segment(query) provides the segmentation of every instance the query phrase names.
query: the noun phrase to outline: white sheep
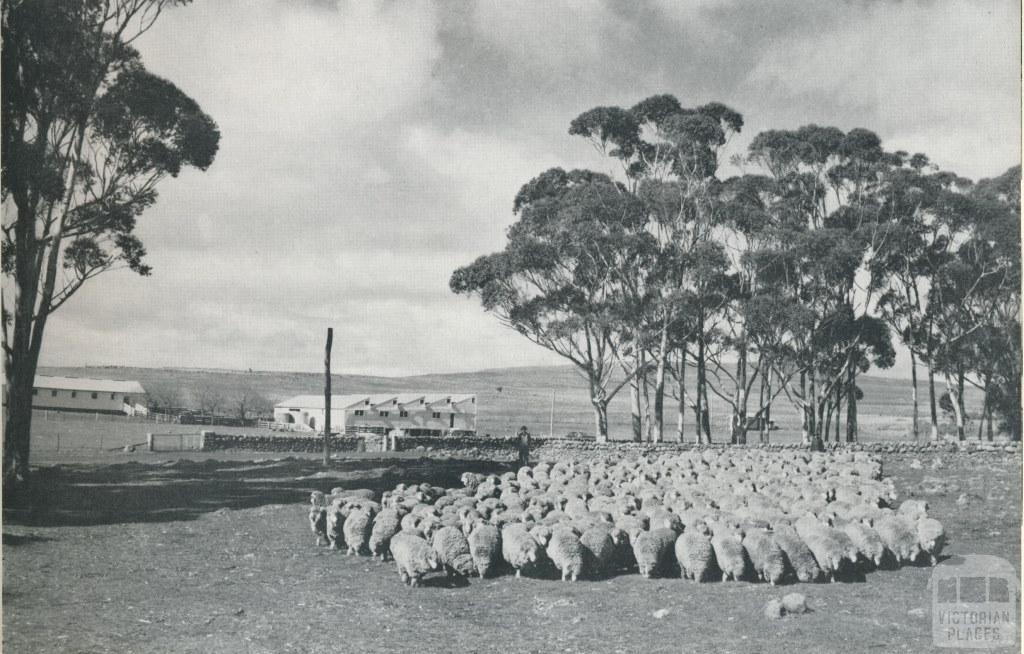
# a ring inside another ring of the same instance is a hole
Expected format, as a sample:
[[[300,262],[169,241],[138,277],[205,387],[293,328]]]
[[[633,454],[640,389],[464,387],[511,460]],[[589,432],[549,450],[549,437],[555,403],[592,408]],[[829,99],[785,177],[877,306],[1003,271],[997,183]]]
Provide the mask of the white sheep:
[[[398,532],[390,541],[390,550],[397,566],[400,578],[411,586],[416,587],[423,575],[438,569],[440,565],[439,555],[424,539],[406,532]]]
[[[761,579],[774,586],[782,581],[786,572],[785,555],[770,533],[762,529],[751,529],[744,534],[742,544],[755,571]]]
[[[580,537],[580,542],[584,549],[586,556],[584,567],[594,575],[603,575],[609,573],[614,566],[617,553],[617,546],[612,535],[614,528],[606,525],[595,524],[584,530]]]
[[[640,574],[646,578],[671,573],[675,558],[674,546],[677,539],[677,534],[674,530],[664,527],[648,531],[639,532],[632,541],[633,551]]]
[[[576,532],[568,526],[558,525],[552,528],[550,538],[547,543],[546,550],[547,556],[561,573],[562,581],[570,580],[575,582],[583,574],[584,564],[584,558],[583,547]]]
[[[702,522],[685,530],[676,540],[674,547],[675,555],[681,571],[682,576],[700,582],[705,581],[707,577],[717,566],[710,534],[706,525]]]
[[[821,570],[812,552],[798,534],[794,528],[788,525],[779,525],[773,532],[773,538],[785,555],[799,582],[807,583],[816,581],[821,576]]]
[[[455,575],[467,577],[476,571],[469,543],[459,527],[453,526],[443,526],[434,533],[432,545],[435,552],[437,552],[440,563],[449,577]]]
[[[875,567],[880,567],[886,556],[886,546],[876,531],[872,528],[860,522],[847,522],[840,527],[851,540],[863,558],[873,563]]]
[[[390,539],[401,529],[399,512],[395,509],[384,509],[374,517],[372,528],[368,540],[368,547],[372,556],[380,556],[382,561],[389,550]]]
[[[937,519],[924,517],[919,520],[917,524],[917,529],[918,543],[921,551],[928,554],[931,566],[937,565],[937,558],[940,554],[946,542],[946,537],[943,525]]]
[[[349,514],[344,523],[343,528],[344,537],[347,545],[347,552],[349,555],[362,553],[367,544],[367,542],[372,526],[372,518],[370,512],[364,509],[356,509]]]
[[[485,578],[495,570],[500,556],[501,548],[501,538],[499,530],[493,525],[481,522],[473,526],[469,533],[467,538],[475,567],[480,577]]]
[[[901,515],[884,515],[873,526],[889,551],[891,551],[898,563],[913,563],[920,554],[921,549],[915,524]]]
[[[746,573],[747,565],[746,555],[742,546],[742,538],[739,532],[719,527],[713,534],[711,540],[718,566],[722,573],[722,581],[742,579]]]
[[[523,523],[512,523],[504,526],[501,531],[501,540],[502,556],[506,562],[514,568],[516,577],[520,577],[523,570],[529,571],[536,566],[540,558],[541,547],[529,532]]]

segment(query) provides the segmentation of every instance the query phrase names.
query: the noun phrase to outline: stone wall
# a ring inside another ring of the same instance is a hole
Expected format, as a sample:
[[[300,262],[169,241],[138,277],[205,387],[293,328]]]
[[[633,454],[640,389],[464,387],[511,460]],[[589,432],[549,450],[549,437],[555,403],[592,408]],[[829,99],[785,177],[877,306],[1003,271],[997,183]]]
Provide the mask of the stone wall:
[[[655,444],[647,442],[616,441],[601,443],[591,440],[533,438],[530,459],[591,459],[612,456],[643,456],[675,453],[688,450],[738,448],[779,450],[802,449],[806,446],[798,443],[736,446],[720,443],[705,445],[672,442]],[[518,439],[514,436],[505,437],[451,436],[443,437],[407,436],[394,439],[394,449],[398,451],[419,452],[426,456],[440,458],[485,459],[499,461],[512,461],[518,457]],[[1021,453],[1021,444],[1016,442],[941,441],[937,442],[877,442],[827,445],[827,449],[836,449],[884,454],[941,453]],[[205,431],[203,447],[205,451],[236,449],[259,451],[294,452],[322,452],[323,436],[263,436],[218,434]],[[335,452],[356,451],[384,452],[386,438],[376,435],[332,436],[330,449]]]

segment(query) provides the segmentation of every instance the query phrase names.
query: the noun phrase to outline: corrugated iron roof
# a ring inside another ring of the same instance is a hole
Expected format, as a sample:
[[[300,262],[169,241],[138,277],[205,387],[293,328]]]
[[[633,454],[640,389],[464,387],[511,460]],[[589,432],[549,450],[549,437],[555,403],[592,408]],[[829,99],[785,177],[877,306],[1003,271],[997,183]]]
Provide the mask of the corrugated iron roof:
[[[140,395],[145,395],[146,391],[139,382],[132,380],[112,380],[74,377],[52,376],[37,375],[34,380],[34,387],[44,389],[108,392]]]
[[[462,403],[476,397],[474,394],[442,394],[414,393],[388,394],[356,394],[332,395],[332,409],[355,408],[359,406],[366,406],[368,400],[371,407],[381,405],[382,411],[389,406],[393,406],[392,402],[397,400],[399,406],[418,402],[422,397],[425,405],[438,404],[447,405],[446,400],[451,398],[452,404]],[[324,395],[320,395],[300,395],[278,402],[275,406],[279,408],[312,409],[324,409]]]

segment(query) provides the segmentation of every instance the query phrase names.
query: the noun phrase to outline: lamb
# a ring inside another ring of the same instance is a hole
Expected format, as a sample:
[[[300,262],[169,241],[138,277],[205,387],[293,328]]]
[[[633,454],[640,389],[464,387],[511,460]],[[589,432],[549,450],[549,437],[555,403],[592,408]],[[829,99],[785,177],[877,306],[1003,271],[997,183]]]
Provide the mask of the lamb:
[[[366,546],[371,527],[371,516],[370,512],[364,509],[356,509],[346,519],[343,526],[344,539],[347,544],[347,555],[360,554]]]
[[[547,544],[546,551],[548,557],[560,571],[562,580],[576,581],[583,572],[584,560],[583,547],[576,532],[567,526],[558,525],[552,528],[550,539]]]
[[[739,580],[746,574],[747,562],[744,550],[742,546],[742,539],[739,532],[719,527],[714,533],[711,540],[717,564],[722,573],[722,581],[733,580]]]
[[[427,573],[438,569],[440,565],[439,555],[424,539],[406,532],[398,532],[390,541],[390,550],[398,569],[399,575],[403,582],[415,588],[419,583],[420,579]]]
[[[372,556],[380,555],[383,561],[389,549],[389,544],[391,539],[401,528],[399,512],[395,509],[385,509],[376,515],[373,521],[372,529],[368,541],[368,547]]]
[[[515,569],[516,577],[520,577],[523,570],[530,570],[536,565],[540,557],[540,545],[527,530],[526,526],[521,523],[512,523],[504,526],[501,532],[501,549],[504,560]]]
[[[701,523],[686,530],[677,538],[674,548],[677,561],[680,567],[682,576],[700,582],[704,581],[707,577],[716,567],[715,555],[708,528],[705,524]]]
[[[467,538],[470,548],[471,554],[476,570],[481,578],[486,578],[495,568],[501,552],[501,536],[499,530],[493,525],[481,522],[476,524],[471,530]]]
[[[612,528],[607,526],[595,525],[586,529],[580,537],[580,542],[583,547],[586,558],[584,565],[593,575],[601,575],[609,573],[614,565],[617,552],[617,547],[612,537]]]
[[[678,536],[675,531],[666,527],[639,532],[633,540],[633,551],[640,574],[647,579],[653,576],[668,574],[674,558],[674,547]]]
[[[776,543],[785,554],[798,580],[804,583],[814,582],[820,577],[821,571],[813,554],[792,526],[782,525],[774,529],[773,536]]]
[[[911,563],[915,561],[919,555],[921,550],[916,527],[902,516],[895,515],[885,515],[874,524],[874,528],[885,545],[893,554],[898,563],[906,562]]]
[[[438,555],[439,561],[448,577],[456,576],[468,577],[476,570],[469,543],[460,529],[454,526],[446,526],[439,529],[434,533],[432,547]]]
[[[918,543],[921,551],[928,554],[931,566],[937,565],[937,558],[941,553],[946,541],[946,538],[943,525],[937,519],[924,517],[920,519],[917,524],[917,531]]]
[[[746,551],[755,571],[759,577],[773,586],[781,582],[786,572],[785,555],[773,538],[767,531],[760,529],[752,529],[745,534],[742,541],[742,545]]]

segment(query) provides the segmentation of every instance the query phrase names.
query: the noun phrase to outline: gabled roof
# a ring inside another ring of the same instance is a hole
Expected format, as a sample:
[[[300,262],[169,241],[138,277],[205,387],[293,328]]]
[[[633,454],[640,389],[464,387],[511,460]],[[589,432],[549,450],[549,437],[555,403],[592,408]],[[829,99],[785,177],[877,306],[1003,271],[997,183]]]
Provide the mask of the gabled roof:
[[[139,382],[131,380],[113,380],[71,377],[37,375],[34,380],[34,388],[46,389],[106,392],[141,395],[145,395],[146,391]]]
[[[455,405],[470,401],[476,396],[472,394],[448,394],[409,392],[410,393],[356,394],[332,395],[332,410],[366,408],[385,410],[396,406],[419,406],[421,398],[425,406],[433,406],[434,410],[442,408],[447,412],[461,413],[472,409],[468,406],[460,407]],[[295,396],[277,403],[275,408],[296,409],[324,409],[324,396],[307,394]]]
[[[278,408],[324,409],[324,395],[301,395],[292,397],[280,402],[274,406]],[[332,410],[351,408],[357,405],[363,405],[368,396],[364,395],[348,394],[343,395],[332,395],[331,400]]]

